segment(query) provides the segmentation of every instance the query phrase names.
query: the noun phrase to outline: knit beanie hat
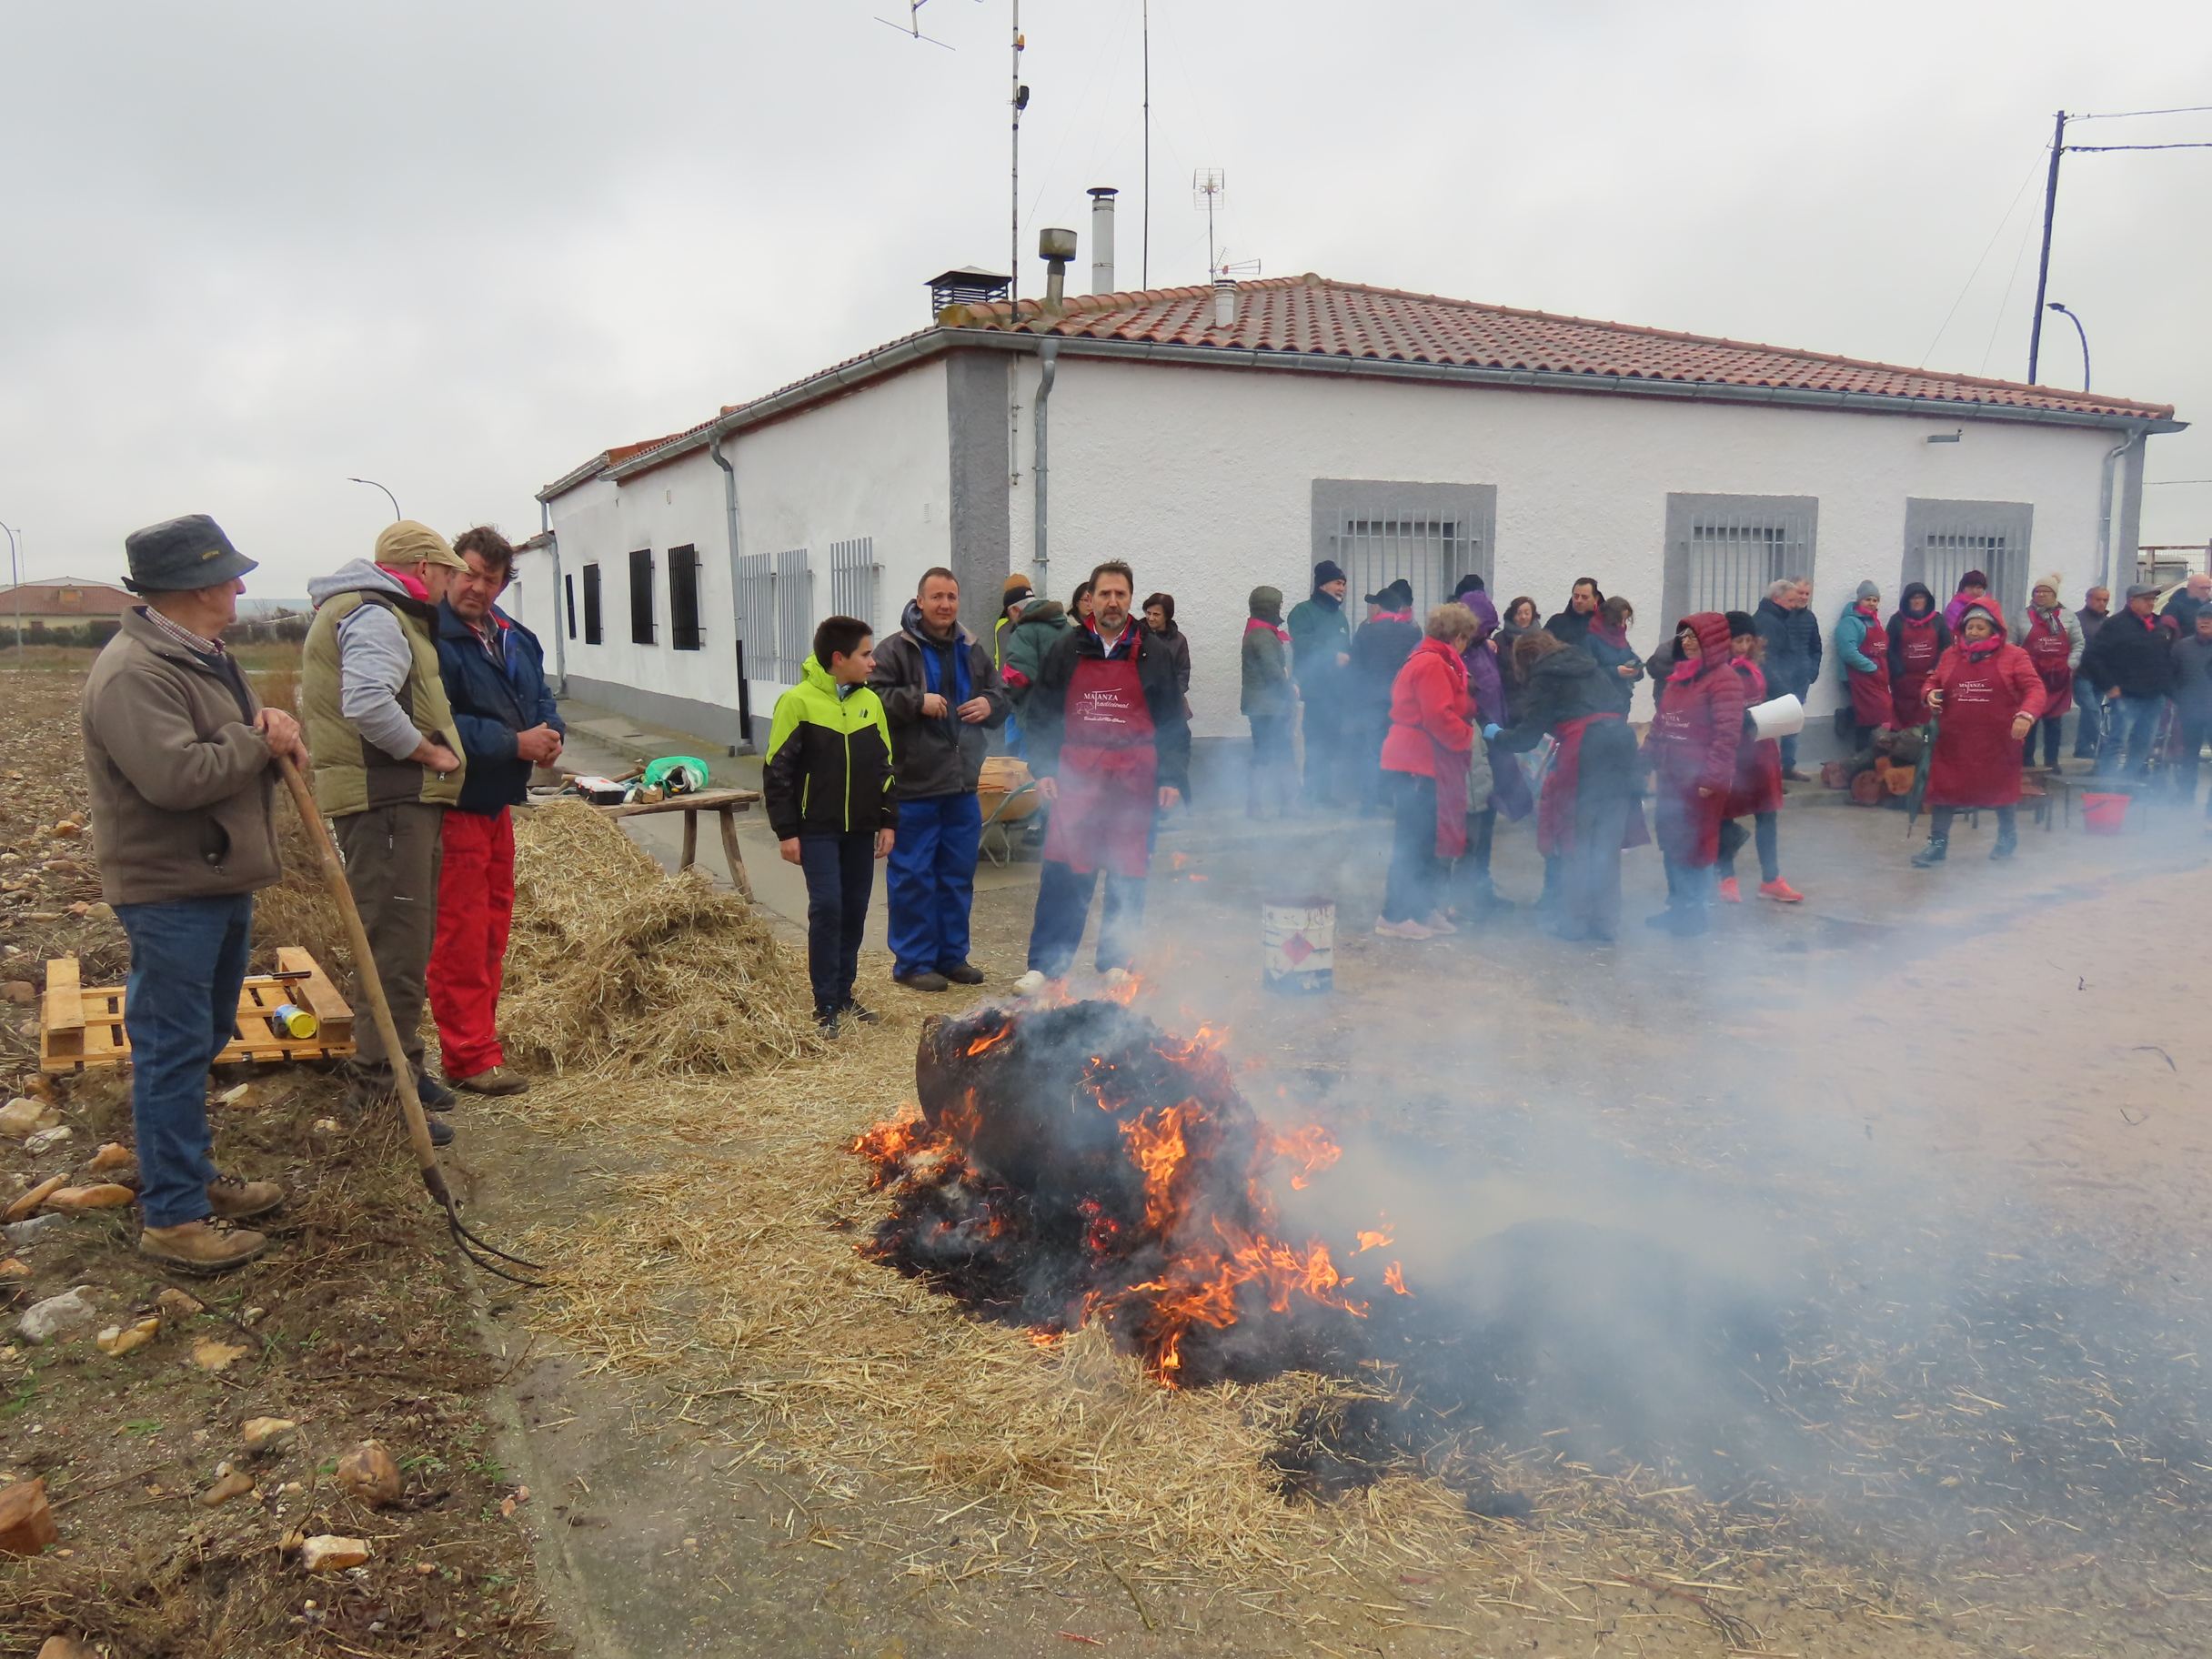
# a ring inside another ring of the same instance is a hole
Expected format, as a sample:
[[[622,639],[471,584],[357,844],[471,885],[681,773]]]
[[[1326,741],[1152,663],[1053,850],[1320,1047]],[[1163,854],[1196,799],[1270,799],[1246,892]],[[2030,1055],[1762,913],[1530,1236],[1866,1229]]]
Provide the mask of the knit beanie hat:
[[[1313,570],[1312,586],[1315,592],[1330,583],[1348,579],[1342,568],[1333,560],[1324,559],[1316,564]]]
[[[1467,594],[1483,592],[1486,589],[1483,578],[1478,574],[1469,574],[1461,578],[1452,595],[1453,601],[1463,601]]]
[[[1732,638],[1754,635],[1756,630],[1755,621],[1751,613],[1739,610],[1731,610],[1724,613],[1727,626]]]
[[[2061,590],[2061,577],[2056,574],[2050,574],[2037,579],[2035,585],[2035,590],[2048,589],[2052,597],[2052,604],[2056,606]]]
[[[1878,586],[1870,580],[1862,580],[1857,586],[1855,598],[1858,601],[1879,598],[1880,593]]]

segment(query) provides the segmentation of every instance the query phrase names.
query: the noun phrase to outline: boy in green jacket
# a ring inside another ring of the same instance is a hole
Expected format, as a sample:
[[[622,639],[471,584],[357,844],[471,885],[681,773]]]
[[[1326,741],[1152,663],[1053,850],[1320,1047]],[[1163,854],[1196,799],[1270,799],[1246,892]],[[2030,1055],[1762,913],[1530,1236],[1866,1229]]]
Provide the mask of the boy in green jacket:
[[[779,698],[774,713],[762,784],[766,810],[785,860],[801,866],[808,890],[809,968],[818,1022],[827,1035],[837,1035],[840,1013],[871,1024],[877,1017],[852,999],[858,956],[873,882],[873,861],[888,857],[893,844],[896,813],[890,730],[882,703],[866,683],[874,669],[871,628],[850,617],[832,616],[818,627],[800,683]]]

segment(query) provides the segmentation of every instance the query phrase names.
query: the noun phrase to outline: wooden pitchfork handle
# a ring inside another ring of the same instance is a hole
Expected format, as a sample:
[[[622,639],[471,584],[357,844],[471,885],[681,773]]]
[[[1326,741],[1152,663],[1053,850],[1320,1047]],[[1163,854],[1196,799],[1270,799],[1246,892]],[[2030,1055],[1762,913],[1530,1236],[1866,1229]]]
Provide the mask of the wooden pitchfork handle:
[[[409,1138],[427,1191],[443,1207],[461,1249],[478,1265],[510,1281],[516,1277],[477,1257],[469,1248],[472,1243],[503,1259],[531,1269],[537,1266],[485,1242],[462,1224],[437,1158],[415,1080],[338,850],[308,786],[291,756],[274,757],[299,815],[317,850],[325,883],[343,919],[357,979],[367,997],[400,1102]]]

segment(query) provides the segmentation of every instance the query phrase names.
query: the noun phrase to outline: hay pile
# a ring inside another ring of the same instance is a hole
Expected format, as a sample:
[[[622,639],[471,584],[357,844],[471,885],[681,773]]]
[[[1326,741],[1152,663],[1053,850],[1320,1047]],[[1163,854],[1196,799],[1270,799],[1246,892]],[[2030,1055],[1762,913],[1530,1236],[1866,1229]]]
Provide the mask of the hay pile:
[[[579,802],[558,802],[517,815],[517,903],[500,1023],[509,1055],[552,1070],[649,1071],[656,1075],[755,1071],[821,1051],[802,960],[743,899],[717,890],[698,868],[670,878],[611,820]]]

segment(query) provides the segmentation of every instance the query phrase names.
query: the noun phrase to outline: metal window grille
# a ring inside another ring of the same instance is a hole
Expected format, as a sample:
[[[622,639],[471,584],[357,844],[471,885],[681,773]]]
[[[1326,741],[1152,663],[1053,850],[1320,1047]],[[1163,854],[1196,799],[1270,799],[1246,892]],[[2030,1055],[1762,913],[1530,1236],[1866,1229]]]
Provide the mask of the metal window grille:
[[[583,568],[584,611],[584,642],[596,645],[603,642],[600,566],[596,563],[589,563]]]
[[[567,637],[573,641],[578,636],[578,611],[575,578],[573,574],[563,574]]]
[[[786,683],[796,684],[802,676],[804,663],[810,649],[814,622],[811,587],[810,556],[808,549],[799,548],[776,554],[774,590],[778,641],[777,662],[779,678]]]
[[[1462,518],[1417,517],[1388,518],[1343,516],[1332,539],[1331,555],[1348,575],[1351,598],[1357,600],[1403,578],[1412,588],[1415,619],[1423,618],[1431,607],[1448,599],[1461,574],[1473,572],[1490,578],[1489,553],[1472,524]],[[1347,607],[1355,619],[1365,613]]]
[[[676,650],[696,650],[701,649],[703,634],[699,619],[699,561],[695,547],[689,545],[670,548],[668,554],[671,644]]]
[[[652,585],[653,556],[649,548],[631,551],[628,557],[631,640],[638,644],[654,644],[656,635],[654,598]]]
[[[739,637],[749,678],[770,678],[776,669],[776,607],[775,554],[766,553],[742,554],[738,561]]]
[[[865,537],[831,544],[830,550],[830,614],[849,616],[877,627],[881,567],[873,555],[872,538]]]
[[[2018,604],[2015,596],[2026,596],[2026,573],[2019,566],[2023,556],[2002,532],[1928,532],[1924,540],[1921,580],[1930,588],[1940,608],[1956,593],[1960,580],[1968,570],[1980,570],[1990,581],[1989,592],[2006,611],[2008,621]]]
[[[1772,584],[1785,578],[1815,578],[1817,500],[1812,498],[1674,494],[1668,496],[1662,628],[1684,616],[1707,611],[1755,611]]]

